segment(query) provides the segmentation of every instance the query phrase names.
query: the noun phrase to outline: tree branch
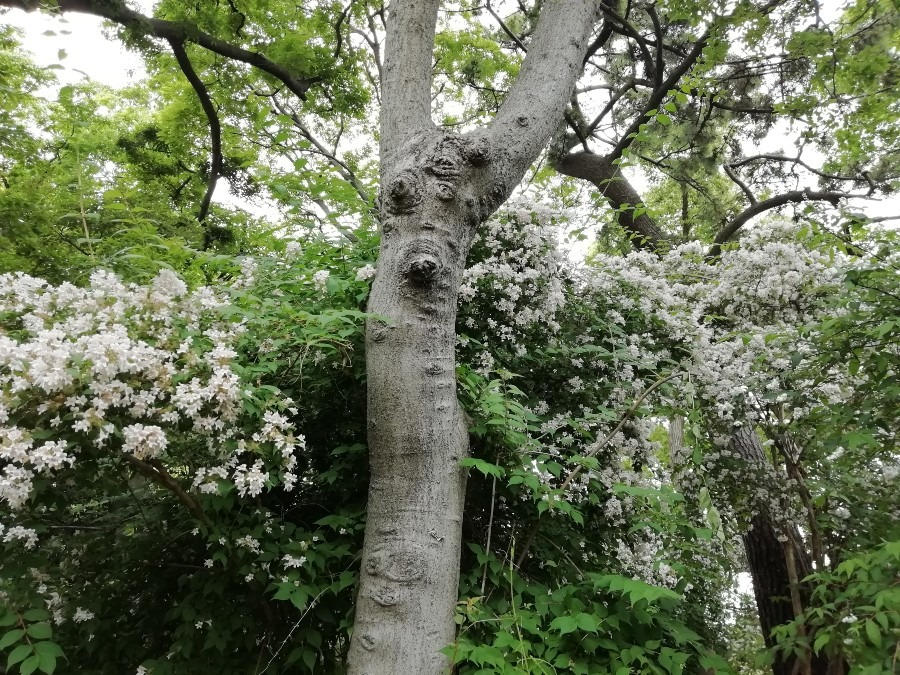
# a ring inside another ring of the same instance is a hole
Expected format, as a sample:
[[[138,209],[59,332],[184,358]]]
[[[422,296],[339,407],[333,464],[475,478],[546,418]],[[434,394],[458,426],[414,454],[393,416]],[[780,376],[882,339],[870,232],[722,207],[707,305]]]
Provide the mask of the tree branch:
[[[389,9],[384,65],[382,71],[381,150],[382,165],[390,164],[390,158],[410,136],[434,126],[431,116],[431,92],[434,39],[440,0],[394,0]]]
[[[734,165],[726,162],[723,167],[727,175],[741,190],[747,198],[751,205],[756,204],[757,200],[754,194],[749,188],[737,175],[734,171]]]
[[[617,219],[621,227],[632,236],[634,244],[637,248],[657,249],[665,240],[665,236],[646,212],[635,216],[635,209],[642,204],[642,199],[622,174],[620,168],[605,157],[591,153],[579,152],[558,157],[551,154],[550,163],[559,173],[591,182],[617,213]]]
[[[654,82],[656,87],[661,86],[664,70],[664,58],[663,54],[664,46],[663,33],[660,21],[655,5],[650,4],[646,10],[651,19],[656,37],[656,62],[654,74]]]
[[[56,0],[54,9],[64,13],[69,12],[83,13],[101,17],[123,26],[137,30],[141,33],[176,42],[191,42],[222,56],[251,65],[279,80],[301,100],[305,100],[307,91],[316,79],[298,77],[286,68],[270,60],[261,54],[222,40],[200,30],[195,26],[146,16],[127,7],[122,0]],[[0,7],[20,9],[30,12],[38,9],[44,4],[37,0],[0,0]]]
[[[278,112],[289,117],[294,125],[322,157],[335,167],[342,178],[351,184],[363,202],[368,203],[369,199],[368,193],[359,181],[356,175],[349,166],[312,134],[297,114],[290,111],[274,96],[272,100],[275,107]]]
[[[716,236],[713,244],[706,255],[711,258],[718,257],[721,253],[721,247],[733,237],[747,222],[766,211],[771,210],[790,203],[801,203],[805,201],[826,201],[836,206],[841,199],[862,196],[839,192],[824,192],[814,191],[807,189],[791,191],[753,204],[725,225]]]
[[[216,109],[206,87],[192,66],[182,42],[169,38],[169,42],[178,65],[196,93],[208,121],[211,141],[210,169],[207,183],[207,187],[198,212],[197,219],[201,224],[205,222],[218,179],[221,174],[223,159],[222,155],[221,126]]]
[[[608,102],[587,128],[587,134],[592,134],[596,130],[600,123],[624,95],[639,84],[643,83],[650,84],[648,80],[640,80],[636,78],[632,78],[619,89],[612,94]]]
[[[661,78],[661,74],[657,74],[655,65],[646,40],[640,34],[626,19],[620,15],[612,8],[602,4],[600,9],[607,18],[607,23],[613,31],[618,33],[626,37],[630,37],[636,42],[641,53],[645,68],[646,77]],[[619,24],[620,30],[615,28],[614,23]]]
[[[123,458],[139,472],[172,492],[194,517],[206,526],[211,527],[211,522],[195,499],[183,489],[180,483],[169,474],[162,463],[155,459],[142,460],[128,453],[122,453]]]
[[[693,66],[700,57],[711,32],[707,30],[697,41],[692,49],[685,58],[672,72],[669,76],[660,86],[656,88],[647,101],[641,114],[632,122],[608,157],[610,161],[618,160],[625,150],[630,146],[641,127],[649,118],[648,113],[653,110],[658,109],[659,105],[671,89],[676,86],[678,82]]]
[[[533,160],[548,141],[558,125],[582,68],[582,62],[588,47],[588,40],[598,13],[598,4],[592,0],[558,0],[544,5],[529,50],[514,84],[496,116],[487,128],[494,148],[502,148],[511,158]]]
[[[801,160],[799,156],[795,157],[791,157],[781,154],[759,154],[728,163],[731,168],[739,168],[750,163],[761,160],[768,160],[798,164],[811,173],[826,179],[831,180],[862,182],[867,182],[871,184],[871,180],[864,174],[859,176],[848,176],[836,174],[830,174],[813,167]]]
[[[510,29],[502,18],[496,13],[491,4],[490,0],[487,0],[485,5],[488,11],[498,24],[506,35],[525,53],[528,51],[526,47],[518,36]]]

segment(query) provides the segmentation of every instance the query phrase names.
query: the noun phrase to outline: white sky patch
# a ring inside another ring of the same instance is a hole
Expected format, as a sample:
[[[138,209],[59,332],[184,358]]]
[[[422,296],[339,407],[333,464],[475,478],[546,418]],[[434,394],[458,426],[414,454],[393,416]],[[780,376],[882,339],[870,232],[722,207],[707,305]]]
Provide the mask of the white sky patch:
[[[72,84],[88,79],[116,88],[125,87],[145,77],[146,73],[142,59],[138,54],[127,51],[121,43],[104,35],[110,31],[104,28],[105,22],[98,17],[68,12],[65,16],[54,16],[38,11],[28,13],[21,11],[10,11],[0,16],[0,23],[14,26],[23,31],[23,46],[32,56],[37,65],[46,68],[53,68],[61,85]]]

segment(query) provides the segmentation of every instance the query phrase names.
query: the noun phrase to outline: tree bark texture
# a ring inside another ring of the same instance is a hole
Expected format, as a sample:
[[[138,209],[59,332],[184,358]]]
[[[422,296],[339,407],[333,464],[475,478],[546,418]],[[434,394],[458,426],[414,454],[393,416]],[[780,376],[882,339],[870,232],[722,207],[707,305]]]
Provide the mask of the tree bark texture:
[[[545,5],[534,40],[509,97],[490,126],[462,136],[436,128],[430,118],[431,63],[438,1],[394,0],[389,12],[383,87],[380,200],[381,251],[367,311],[377,316],[367,324],[368,434],[371,473],[362,564],[349,661],[349,675],[437,675],[447,672],[448,660],[439,651],[455,641],[454,612],[457,600],[465,478],[460,462],[468,453],[467,425],[457,400],[455,374],[455,332],[457,293],[475,230],[505,201],[548,140],[574,87],[597,11],[594,0],[559,0]]]
[[[656,249],[665,241],[665,237],[652,218],[645,213],[635,216],[635,208],[642,203],[641,197],[624,176],[619,167],[604,156],[586,152],[579,152],[552,158],[552,165],[559,173],[591,182],[617,213],[617,219],[621,227],[632,236],[634,244],[637,248]]]
[[[805,607],[808,602],[810,589],[801,580],[813,572],[810,556],[804,547],[797,545],[802,540],[798,531],[791,532],[786,544],[778,540],[779,530],[772,516],[765,510],[761,510],[751,517],[751,529],[742,536],[751,574],[762,634],[767,648],[774,648],[776,644],[772,637],[772,630],[777,626],[789,623],[796,617],[796,602]],[[749,425],[744,425],[734,431],[729,440],[729,447],[751,466],[767,463],[763,447],[755,430]],[[786,656],[780,652],[772,666],[773,675],[794,675],[798,660],[793,654]],[[829,675],[828,659],[821,656],[812,658],[810,669],[811,675]],[[786,556],[786,545],[792,547],[793,556]],[[794,569],[789,568],[788,557],[792,558]],[[792,578],[800,580],[792,590]]]

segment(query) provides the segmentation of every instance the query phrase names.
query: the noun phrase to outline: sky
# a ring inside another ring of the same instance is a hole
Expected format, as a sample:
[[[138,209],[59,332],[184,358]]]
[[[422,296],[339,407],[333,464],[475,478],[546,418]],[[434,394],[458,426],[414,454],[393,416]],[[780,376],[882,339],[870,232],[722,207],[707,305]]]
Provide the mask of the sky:
[[[141,78],[146,73],[139,55],[129,52],[117,41],[106,36],[102,20],[96,17],[72,13],[60,18],[50,16],[38,11],[27,13],[20,11],[11,11],[0,16],[0,23],[9,24],[21,29],[24,33],[24,46],[33,56],[36,63],[41,66],[56,68],[57,76],[62,85],[75,83],[87,78],[114,87],[123,87]],[[135,4],[147,6],[153,4],[146,2]]]

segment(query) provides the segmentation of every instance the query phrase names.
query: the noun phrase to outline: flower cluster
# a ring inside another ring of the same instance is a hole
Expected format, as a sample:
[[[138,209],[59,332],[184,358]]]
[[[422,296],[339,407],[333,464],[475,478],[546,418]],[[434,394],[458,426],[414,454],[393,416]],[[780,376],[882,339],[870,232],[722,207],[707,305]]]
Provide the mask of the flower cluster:
[[[124,283],[108,272],[94,272],[86,289],[65,283],[55,287],[25,274],[0,275],[0,504],[12,512],[21,510],[35,492],[36,476],[50,474],[102,456],[119,457],[140,469],[144,462],[165,462],[173,452],[197,468],[195,486],[202,492],[215,492],[219,481],[231,480],[240,495],[257,496],[266,484],[283,482],[288,489],[295,483],[296,452],[304,447],[303,437],[295,434],[289,418],[274,409],[264,410],[262,421],[248,423],[244,417],[245,386],[233,365],[244,326],[222,310],[230,303],[226,294],[203,287],[191,292],[176,274],[164,269],[147,287]],[[276,396],[265,405],[284,410],[294,407],[291,401]],[[6,541],[23,538],[34,544],[14,527],[7,530]],[[254,271],[248,263],[236,285],[246,284]]]
[[[475,262],[466,269],[459,291],[462,321],[468,332],[480,324],[486,326],[493,337],[510,350],[524,350],[526,330],[534,327],[552,331],[558,330],[557,314],[565,302],[564,287],[567,271],[565,256],[558,247],[556,238],[558,227],[549,210],[541,209],[508,208],[486,223],[473,245],[472,258]]]

